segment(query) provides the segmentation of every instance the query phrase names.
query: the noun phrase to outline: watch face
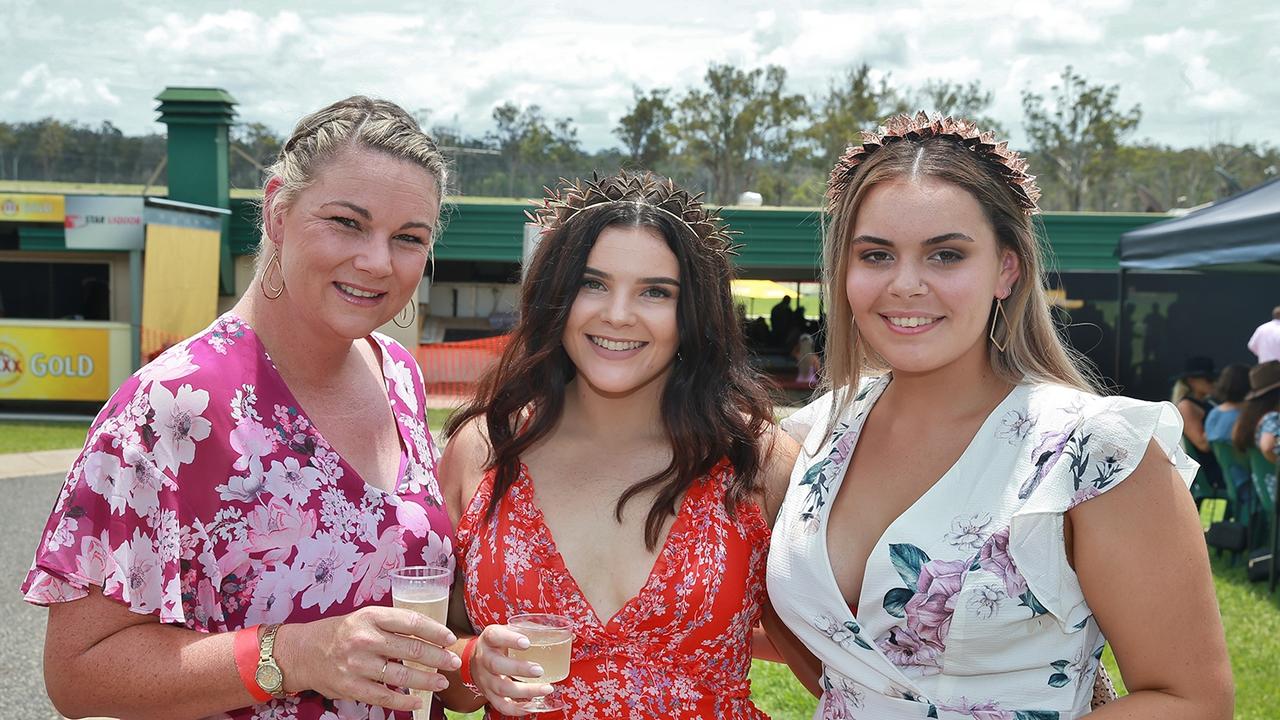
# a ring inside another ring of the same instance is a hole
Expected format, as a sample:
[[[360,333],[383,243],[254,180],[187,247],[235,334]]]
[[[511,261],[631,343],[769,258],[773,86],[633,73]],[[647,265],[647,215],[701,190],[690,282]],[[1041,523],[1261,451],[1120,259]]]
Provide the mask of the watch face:
[[[255,674],[255,679],[258,685],[265,691],[269,693],[274,694],[278,692],[282,684],[282,674],[278,667],[271,665],[262,664],[257,667]]]

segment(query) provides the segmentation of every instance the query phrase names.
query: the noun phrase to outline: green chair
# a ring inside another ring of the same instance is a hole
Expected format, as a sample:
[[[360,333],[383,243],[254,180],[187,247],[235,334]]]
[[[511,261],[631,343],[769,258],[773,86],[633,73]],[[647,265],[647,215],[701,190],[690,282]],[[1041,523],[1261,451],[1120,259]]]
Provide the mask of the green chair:
[[[1255,446],[1250,449],[1249,456],[1253,485],[1258,502],[1265,515],[1269,518],[1274,514],[1276,500],[1277,470],[1277,465],[1266,459],[1262,452]]]
[[[1227,517],[1240,522],[1247,522],[1253,508],[1241,506],[1247,504],[1241,501],[1234,479],[1236,477],[1243,478],[1245,483],[1251,482],[1247,457],[1235,450],[1229,441],[1215,441],[1211,443],[1212,451],[1222,471],[1228,504]]]
[[[1276,554],[1280,540],[1280,516],[1277,515],[1276,508],[1277,479],[1280,474],[1280,463],[1271,463],[1256,446],[1250,449],[1249,457],[1254,487],[1263,516],[1269,526],[1266,537],[1270,540],[1271,564],[1269,578],[1269,589],[1274,592],[1277,582],[1277,569]]]

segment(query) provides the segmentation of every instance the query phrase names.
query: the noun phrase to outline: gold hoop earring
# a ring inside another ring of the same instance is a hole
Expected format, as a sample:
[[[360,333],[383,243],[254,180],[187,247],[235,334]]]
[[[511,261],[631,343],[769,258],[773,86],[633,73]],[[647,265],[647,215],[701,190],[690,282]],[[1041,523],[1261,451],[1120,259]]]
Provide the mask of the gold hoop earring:
[[[414,299],[393,318],[393,322],[399,327],[405,329],[411,327],[416,319],[416,314],[417,304],[416,299]],[[400,318],[404,315],[407,309],[409,312],[409,318],[402,323]]]
[[[996,331],[997,323],[1000,319],[1004,319],[1004,323],[1007,333],[1008,323],[1007,317],[1003,310],[1001,298],[996,297],[996,306],[992,314],[992,319],[989,337],[992,343],[1001,353],[1005,352],[1007,345],[1007,337],[1005,343],[1000,343],[996,338]]]
[[[284,291],[285,287],[282,265],[277,252],[273,251],[272,255],[265,267],[262,278],[260,280],[260,288],[264,296],[272,300],[279,298]],[[278,288],[271,288],[268,281],[272,268],[273,262],[280,275],[280,282]]]

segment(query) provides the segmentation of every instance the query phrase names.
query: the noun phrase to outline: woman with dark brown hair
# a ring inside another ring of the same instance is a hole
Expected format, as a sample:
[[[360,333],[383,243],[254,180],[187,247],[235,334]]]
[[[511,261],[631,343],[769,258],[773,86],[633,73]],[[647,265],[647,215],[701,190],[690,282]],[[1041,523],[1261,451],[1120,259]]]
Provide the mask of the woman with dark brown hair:
[[[567,717],[681,717],[762,718],[748,697],[753,629],[761,617],[769,512],[779,500],[763,488],[781,488],[795,456],[795,445],[771,424],[772,408],[758,377],[749,367],[730,292],[732,247],[720,219],[667,179],[622,173],[602,179],[569,184],[550,196],[536,217],[545,230],[525,276],[517,325],[502,359],[482,381],[475,398],[451,419],[441,477],[447,504],[455,516],[467,614],[481,634],[463,649],[463,672],[489,705],[491,718],[525,714],[517,700],[548,694],[550,686],[511,680],[543,676],[542,669],[506,656],[528,641],[504,625],[513,614],[535,612],[567,616],[574,629],[571,674],[558,688]]]
[[[1277,458],[1277,438],[1280,434],[1280,361],[1269,361],[1253,367],[1249,372],[1250,391],[1235,423],[1232,433],[1232,444],[1238,452],[1247,452],[1256,446],[1268,461],[1275,462]]]

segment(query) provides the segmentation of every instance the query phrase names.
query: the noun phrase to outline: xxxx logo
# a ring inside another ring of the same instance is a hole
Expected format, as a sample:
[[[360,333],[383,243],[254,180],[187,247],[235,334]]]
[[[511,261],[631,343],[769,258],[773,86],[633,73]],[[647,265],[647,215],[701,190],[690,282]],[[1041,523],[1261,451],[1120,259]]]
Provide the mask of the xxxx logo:
[[[25,361],[18,349],[9,343],[0,342],[0,387],[11,385],[17,382],[21,377],[24,370]]]

